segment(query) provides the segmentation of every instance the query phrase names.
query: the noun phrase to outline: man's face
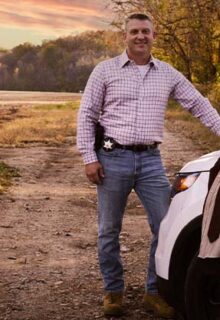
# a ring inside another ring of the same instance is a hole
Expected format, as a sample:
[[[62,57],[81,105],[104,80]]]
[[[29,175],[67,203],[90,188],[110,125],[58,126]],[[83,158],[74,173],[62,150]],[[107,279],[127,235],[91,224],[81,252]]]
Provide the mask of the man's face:
[[[125,34],[125,42],[127,46],[128,50],[128,51],[131,55],[150,54],[154,39],[155,39],[155,34],[153,25],[150,21],[146,20],[131,19],[127,24],[127,26]]]

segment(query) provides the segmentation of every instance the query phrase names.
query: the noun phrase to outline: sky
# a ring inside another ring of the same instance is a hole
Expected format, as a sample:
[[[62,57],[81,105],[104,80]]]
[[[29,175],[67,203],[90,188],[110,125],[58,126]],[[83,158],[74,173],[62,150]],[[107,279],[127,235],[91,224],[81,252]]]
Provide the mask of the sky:
[[[109,24],[113,16],[111,11],[107,4],[110,2],[107,0],[0,0],[0,48],[10,49],[21,43],[28,42],[35,44],[41,44],[43,40],[55,39],[62,36],[75,35],[84,31],[89,30],[107,29],[110,28]]]

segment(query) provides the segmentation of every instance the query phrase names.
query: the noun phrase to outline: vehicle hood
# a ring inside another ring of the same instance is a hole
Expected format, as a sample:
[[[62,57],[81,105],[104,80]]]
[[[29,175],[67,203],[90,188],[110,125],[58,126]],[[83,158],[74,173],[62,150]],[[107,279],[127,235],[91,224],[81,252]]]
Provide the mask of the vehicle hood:
[[[215,164],[220,157],[220,149],[219,151],[215,151],[211,153],[204,155],[197,159],[187,163],[180,171],[181,172],[194,172],[209,171]]]

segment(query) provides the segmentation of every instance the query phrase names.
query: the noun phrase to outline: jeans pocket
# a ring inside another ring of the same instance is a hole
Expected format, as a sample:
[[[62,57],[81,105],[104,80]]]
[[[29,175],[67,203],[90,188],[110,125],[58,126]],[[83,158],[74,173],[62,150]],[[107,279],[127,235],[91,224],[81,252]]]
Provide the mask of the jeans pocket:
[[[118,156],[124,152],[124,150],[119,148],[116,148],[110,151],[105,151],[103,148],[99,149],[98,154],[99,155],[109,157],[114,157]]]
[[[160,149],[158,148],[153,148],[149,150],[149,154],[155,156],[160,156]]]

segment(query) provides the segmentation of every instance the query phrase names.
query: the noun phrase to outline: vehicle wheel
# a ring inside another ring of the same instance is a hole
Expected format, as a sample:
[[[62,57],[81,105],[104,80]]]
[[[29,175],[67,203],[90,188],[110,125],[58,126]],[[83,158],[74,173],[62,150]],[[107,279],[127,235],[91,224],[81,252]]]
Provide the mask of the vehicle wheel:
[[[198,251],[200,245],[201,237],[201,232],[202,216],[200,216],[195,219],[183,229],[176,242],[172,253],[170,261],[169,274],[169,279],[168,283],[161,286],[159,282],[159,288],[163,296],[167,299],[168,303],[174,307],[177,311],[185,316],[186,312],[185,309],[185,286],[187,274],[188,269],[194,257]]]
[[[188,270],[187,275],[185,289],[185,298],[187,318],[189,320],[220,320],[220,258],[211,258],[201,259],[196,256],[192,261]]]

